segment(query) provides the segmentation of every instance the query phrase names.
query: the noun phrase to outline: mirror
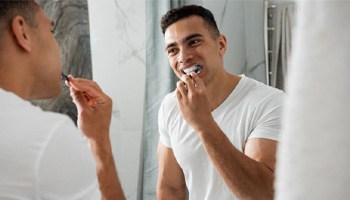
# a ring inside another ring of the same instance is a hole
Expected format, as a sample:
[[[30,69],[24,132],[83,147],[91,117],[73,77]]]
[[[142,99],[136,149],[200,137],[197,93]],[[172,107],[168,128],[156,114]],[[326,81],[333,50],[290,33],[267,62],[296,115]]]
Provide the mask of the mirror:
[[[274,44],[271,40],[275,37],[269,29],[274,23],[272,4],[277,3],[262,0],[246,1],[209,0],[195,1],[175,1],[167,2],[163,1],[115,0],[78,0],[73,2],[69,1],[61,1],[39,0],[40,3],[51,18],[57,21],[56,36],[61,47],[65,73],[70,73],[78,77],[93,78],[108,95],[112,97],[114,104],[111,131],[112,143],[119,174],[126,196],[130,199],[136,199],[138,195],[154,199],[155,183],[157,174],[156,149],[158,140],[157,123],[157,115],[161,99],[174,87],[171,73],[164,50],[164,42],[159,27],[160,16],[164,14],[170,6],[178,3],[195,4],[202,5],[213,12],[219,29],[227,37],[228,47],[224,62],[226,70],[235,74],[244,74],[259,81],[266,83],[272,76],[267,74],[271,67],[266,67],[266,60],[272,63],[272,52],[267,55],[264,53],[271,51]],[[52,110],[68,114],[74,121],[76,117],[75,108],[71,103],[68,91],[64,88],[62,96],[54,100],[34,102],[41,105],[45,110]],[[157,35],[157,40],[152,40],[152,35]],[[159,69],[152,66],[160,63]],[[149,44],[155,43],[151,50]],[[155,52],[154,57],[148,53]],[[151,11],[155,16],[148,15]],[[156,62],[156,58],[162,60]],[[267,19],[263,16],[272,17]]]

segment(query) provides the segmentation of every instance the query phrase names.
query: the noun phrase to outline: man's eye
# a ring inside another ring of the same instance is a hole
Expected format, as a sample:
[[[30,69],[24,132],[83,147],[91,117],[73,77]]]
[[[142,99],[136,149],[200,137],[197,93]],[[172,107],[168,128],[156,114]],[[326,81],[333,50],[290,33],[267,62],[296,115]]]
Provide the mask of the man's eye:
[[[197,40],[191,40],[190,43],[190,45],[195,45],[199,43],[201,41]]]
[[[172,48],[167,50],[168,55],[175,55],[177,53],[177,49],[176,48]]]

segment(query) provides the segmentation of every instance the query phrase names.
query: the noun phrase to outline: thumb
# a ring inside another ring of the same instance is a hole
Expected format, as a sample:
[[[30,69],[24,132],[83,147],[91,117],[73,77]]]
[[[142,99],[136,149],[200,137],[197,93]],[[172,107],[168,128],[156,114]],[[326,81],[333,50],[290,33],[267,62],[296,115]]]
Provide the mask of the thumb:
[[[88,108],[89,106],[89,105],[83,93],[83,92],[78,91],[71,87],[70,90],[70,94],[72,98],[75,105],[77,106],[78,112],[81,112],[84,108]]]
[[[200,88],[205,87],[203,80],[194,72],[193,72],[190,74],[195,85]]]

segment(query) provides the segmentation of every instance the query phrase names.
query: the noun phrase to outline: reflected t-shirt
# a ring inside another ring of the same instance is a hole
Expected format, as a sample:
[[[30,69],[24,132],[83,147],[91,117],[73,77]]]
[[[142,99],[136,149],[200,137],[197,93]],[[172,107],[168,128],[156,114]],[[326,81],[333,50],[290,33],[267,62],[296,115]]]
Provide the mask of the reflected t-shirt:
[[[267,86],[262,83],[241,75],[241,79],[236,87],[222,104],[211,113],[215,120],[234,146],[243,153],[246,140],[254,138],[264,138],[278,141],[281,125],[282,109],[283,101],[285,94],[280,90]],[[190,199],[212,200],[213,199],[228,200],[237,199],[221,178],[204,149],[199,137],[183,118],[177,105],[175,92],[166,95],[161,105],[158,118],[160,137],[160,144],[172,149],[176,159],[183,170],[187,187],[189,191],[189,195]]]

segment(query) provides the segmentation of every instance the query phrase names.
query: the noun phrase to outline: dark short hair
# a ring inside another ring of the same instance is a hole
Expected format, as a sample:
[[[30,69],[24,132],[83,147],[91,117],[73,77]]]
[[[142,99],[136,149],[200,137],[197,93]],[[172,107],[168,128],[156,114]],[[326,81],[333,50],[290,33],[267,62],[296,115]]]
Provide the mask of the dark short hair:
[[[29,25],[34,27],[36,26],[35,19],[35,15],[37,10],[38,12],[39,5],[33,0],[0,0],[0,36],[1,36],[5,28],[10,25],[11,22],[14,17],[18,15],[22,16],[26,21]]]
[[[161,25],[162,33],[165,34],[166,29],[171,25],[176,22],[182,19],[193,16],[198,16],[202,18],[204,22],[204,26],[211,32],[212,36],[217,37],[220,35],[220,31],[218,29],[216,22],[212,13],[207,9],[201,6],[195,5],[185,5],[173,9],[168,11],[161,19]]]

